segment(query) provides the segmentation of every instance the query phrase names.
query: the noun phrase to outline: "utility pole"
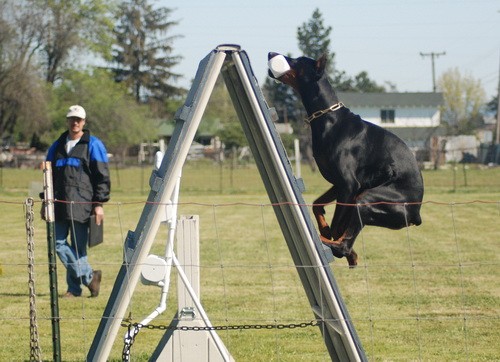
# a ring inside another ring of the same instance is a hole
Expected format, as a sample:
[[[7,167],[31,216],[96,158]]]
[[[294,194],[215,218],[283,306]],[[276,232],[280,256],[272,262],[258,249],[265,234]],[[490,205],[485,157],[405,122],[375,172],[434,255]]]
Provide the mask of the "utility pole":
[[[436,58],[442,55],[446,55],[446,52],[436,53],[435,52],[427,53],[420,52],[420,55],[423,57],[429,56],[431,57],[432,67],[432,74],[433,88],[433,92],[436,92],[435,73],[435,58]]]
[[[498,89],[497,95],[498,99],[497,100],[497,115],[496,134],[496,138],[495,143],[498,145],[500,142],[500,67],[499,69]],[[500,61],[499,64],[500,66]]]

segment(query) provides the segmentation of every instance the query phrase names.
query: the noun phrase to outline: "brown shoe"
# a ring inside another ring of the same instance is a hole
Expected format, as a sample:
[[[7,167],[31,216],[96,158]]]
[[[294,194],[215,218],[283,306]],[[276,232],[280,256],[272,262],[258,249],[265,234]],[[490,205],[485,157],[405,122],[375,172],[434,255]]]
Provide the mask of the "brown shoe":
[[[76,295],[72,293],[69,291],[68,291],[61,297],[66,299],[80,297],[80,295]]]
[[[92,279],[88,287],[91,293],[91,297],[96,297],[99,295],[101,279],[102,279],[102,271],[100,270],[94,270]]]

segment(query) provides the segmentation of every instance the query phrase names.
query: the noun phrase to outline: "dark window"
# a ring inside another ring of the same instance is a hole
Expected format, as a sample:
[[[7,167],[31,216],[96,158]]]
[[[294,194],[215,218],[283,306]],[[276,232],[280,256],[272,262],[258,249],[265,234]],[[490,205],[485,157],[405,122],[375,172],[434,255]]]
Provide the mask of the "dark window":
[[[381,113],[381,122],[384,123],[394,123],[395,121],[395,110],[391,109],[382,109],[380,115]]]

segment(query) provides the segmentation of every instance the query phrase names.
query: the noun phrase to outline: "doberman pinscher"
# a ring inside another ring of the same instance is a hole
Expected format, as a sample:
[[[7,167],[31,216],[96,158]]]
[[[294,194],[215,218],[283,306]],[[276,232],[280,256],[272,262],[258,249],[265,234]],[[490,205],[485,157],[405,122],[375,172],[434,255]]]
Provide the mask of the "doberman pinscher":
[[[291,58],[272,52],[267,56],[270,62],[269,76],[291,87],[297,91],[309,116],[305,121],[310,124],[312,135],[312,145],[314,158],[323,177],[334,186],[313,202],[313,213],[317,221],[322,242],[330,247],[334,255],[339,258],[346,257],[351,268],[357,265],[357,255],[352,248],[356,238],[365,224],[395,229],[421,224],[420,209],[423,196],[423,180],[414,155],[402,140],[388,131],[364,120],[344,106],[339,100],[325,73],[326,58],[325,54],[316,60],[307,57]],[[331,228],[325,220],[325,205],[337,200]],[[282,64],[276,67],[281,68],[278,72],[271,66],[272,59],[279,56]]]

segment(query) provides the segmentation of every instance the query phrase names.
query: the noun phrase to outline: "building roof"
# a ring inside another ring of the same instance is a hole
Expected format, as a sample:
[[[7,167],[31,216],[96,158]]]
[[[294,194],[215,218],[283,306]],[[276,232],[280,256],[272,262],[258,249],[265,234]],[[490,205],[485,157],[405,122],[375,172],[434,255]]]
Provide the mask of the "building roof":
[[[339,99],[348,107],[374,107],[378,108],[385,107],[439,107],[443,102],[443,97],[442,93],[418,92],[392,93],[365,93],[343,92],[338,92]]]

